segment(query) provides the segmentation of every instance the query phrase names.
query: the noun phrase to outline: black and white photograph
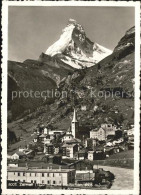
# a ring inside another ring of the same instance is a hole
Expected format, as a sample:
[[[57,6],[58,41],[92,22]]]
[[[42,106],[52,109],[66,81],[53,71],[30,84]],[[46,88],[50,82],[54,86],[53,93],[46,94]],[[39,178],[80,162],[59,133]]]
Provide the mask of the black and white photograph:
[[[36,2],[15,2],[5,1],[2,8],[2,32],[3,36],[2,53],[3,57],[2,62],[2,156],[2,194],[34,194],[44,193],[65,194],[73,193],[94,194],[139,194],[139,107],[140,103],[139,98],[140,44],[140,2],[80,2],[44,2],[40,1]]]

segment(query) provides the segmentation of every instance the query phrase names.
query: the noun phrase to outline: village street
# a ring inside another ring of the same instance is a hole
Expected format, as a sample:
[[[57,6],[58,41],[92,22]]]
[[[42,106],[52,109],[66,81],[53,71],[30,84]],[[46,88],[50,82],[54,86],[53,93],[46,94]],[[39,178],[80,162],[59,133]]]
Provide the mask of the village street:
[[[115,175],[115,179],[113,183],[113,184],[110,189],[113,190],[128,190],[133,189],[133,185],[134,183],[133,181],[134,173],[133,169],[129,169],[116,167],[104,166],[99,165],[98,168],[102,168],[106,171],[110,171],[111,172]]]

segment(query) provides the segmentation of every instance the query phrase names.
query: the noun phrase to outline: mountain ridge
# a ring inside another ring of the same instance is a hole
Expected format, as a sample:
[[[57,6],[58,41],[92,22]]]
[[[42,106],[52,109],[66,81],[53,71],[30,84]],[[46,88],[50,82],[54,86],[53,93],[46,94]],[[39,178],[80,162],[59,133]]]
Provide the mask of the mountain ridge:
[[[64,62],[65,62],[71,66],[78,69],[85,67],[89,67],[94,65],[101,60],[112,53],[112,51],[102,46],[95,42],[89,41],[91,40],[87,37],[83,27],[75,20],[73,19],[69,19],[68,25],[64,28],[60,37],[57,41],[46,50],[45,54],[49,55],[50,56],[57,56]]]

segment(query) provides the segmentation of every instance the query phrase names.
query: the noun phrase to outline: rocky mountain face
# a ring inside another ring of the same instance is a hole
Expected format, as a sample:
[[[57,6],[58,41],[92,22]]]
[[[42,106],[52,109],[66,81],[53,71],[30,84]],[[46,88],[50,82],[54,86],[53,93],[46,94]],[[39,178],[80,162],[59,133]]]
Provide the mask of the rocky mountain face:
[[[50,91],[55,90],[62,79],[74,71],[74,69],[66,64],[58,61],[54,59],[54,58],[50,60],[49,56],[48,58],[48,62],[44,62],[44,56],[45,55],[41,54],[42,60],[33,60],[29,59],[24,61],[23,63],[11,61],[8,61],[8,107],[9,115],[8,120],[14,120],[18,117],[21,117],[30,113],[34,111],[45,102],[49,104],[53,102],[55,100],[52,98],[46,100],[44,97],[37,97],[39,98],[32,97],[28,95],[32,90],[33,92],[40,91],[38,92],[46,91]],[[52,65],[53,61],[55,63]]]
[[[36,110],[36,108],[44,104],[45,98],[39,98],[23,97],[23,93],[19,99],[19,93],[17,97],[16,91],[21,91],[26,93],[25,91],[29,92],[30,90],[35,91],[53,90],[57,88],[62,79],[64,80],[67,76],[73,73],[75,69],[79,69],[95,65],[96,63],[111,53],[111,51],[101,46],[96,43],[91,42],[86,36],[84,30],[81,25],[74,20],[70,19],[68,24],[66,28],[64,29],[62,34],[59,40],[50,47],[49,47],[45,53],[41,53],[38,60],[28,59],[21,63],[20,62],[8,61],[8,86],[9,84],[8,91],[8,107],[10,119],[14,120],[18,117],[21,117]],[[50,99],[45,102],[48,103],[53,103],[54,99],[50,100]],[[14,91],[16,97],[12,98],[12,91]]]
[[[78,117],[82,125],[97,126],[104,122],[108,123],[112,123],[127,128],[131,124],[133,124],[134,118],[134,60],[135,38],[135,27],[129,29],[126,33],[121,39],[115,48],[113,53],[92,67],[80,70],[76,70],[73,74],[68,76],[64,81],[60,82],[59,89],[61,91],[67,91],[67,98],[61,98],[56,101],[58,111],[55,114],[51,121],[56,129],[59,125],[62,129],[68,116],[68,126],[70,125],[71,113],[74,107],[77,109]],[[58,113],[61,114],[61,115],[56,114]]]
[[[59,40],[49,47],[45,53],[46,54],[50,56],[55,56],[64,62],[75,68],[80,69],[84,67],[90,67],[94,65],[101,60],[112,53],[112,51],[100,45],[95,42],[90,41],[87,37],[85,32],[82,26],[74,20],[70,19],[67,26],[63,30]]]
[[[135,27],[129,29],[126,33],[121,39],[115,48],[112,54],[108,56],[94,66],[87,68],[80,69],[76,69],[68,74],[68,76],[61,80],[59,84],[57,90],[62,94],[66,94],[55,98],[54,102],[49,107],[41,106],[39,111],[34,112],[28,115],[22,119],[22,125],[26,128],[27,132],[31,132],[34,124],[35,129],[38,123],[42,123],[50,128],[55,129],[64,129],[64,131],[68,129],[71,123],[73,112],[73,108],[75,107],[77,111],[77,117],[79,121],[80,125],[80,129],[81,133],[79,131],[78,136],[83,134],[84,132],[89,134],[89,129],[100,126],[101,123],[112,123],[125,128],[134,123],[134,74],[135,32]],[[14,131],[18,132],[19,128],[17,124],[21,124],[20,120],[14,127],[15,123],[9,124],[9,128]],[[45,55],[49,56],[49,49]],[[29,129],[29,123],[33,125]],[[55,54],[54,57],[59,54]]]

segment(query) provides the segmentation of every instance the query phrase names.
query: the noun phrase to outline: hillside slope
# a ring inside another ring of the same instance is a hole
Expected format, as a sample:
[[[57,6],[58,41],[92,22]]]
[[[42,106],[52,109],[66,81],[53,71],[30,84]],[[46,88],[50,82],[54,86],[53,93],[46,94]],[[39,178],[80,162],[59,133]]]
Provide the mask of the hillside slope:
[[[68,97],[57,100],[56,103],[58,106],[58,111],[55,111],[56,118],[53,113],[52,121],[53,125],[57,128],[58,127],[63,128],[65,121],[69,121],[67,128],[70,124],[71,115],[71,111],[75,105],[77,110],[79,119],[81,124],[93,126],[98,126],[102,123],[106,122],[113,123],[117,125],[127,127],[128,125],[133,124],[134,116],[134,58],[135,34],[134,27],[127,31],[124,37],[120,40],[113,53],[109,56],[94,66],[90,68],[82,70],[76,70],[74,74],[68,76],[65,81],[60,83],[60,91],[67,91]],[[86,106],[86,111],[82,111],[82,106]]]
[[[49,63],[44,63],[43,61],[27,59],[23,63],[11,61],[8,61],[8,104],[9,118],[14,120],[18,117],[20,117],[36,110],[37,108],[45,103],[50,103],[54,101],[53,98],[47,99],[43,97],[36,98],[35,96],[31,97],[32,96],[27,97],[31,90],[32,91],[34,92],[39,91],[40,93],[47,90],[50,91],[56,89],[60,81],[70,73],[73,72],[73,68],[66,65],[63,66],[63,63],[60,64],[56,62],[56,66],[52,66],[52,64],[48,62]],[[18,93],[23,91],[25,95],[21,94]],[[13,93],[14,98],[12,98],[12,91]]]

